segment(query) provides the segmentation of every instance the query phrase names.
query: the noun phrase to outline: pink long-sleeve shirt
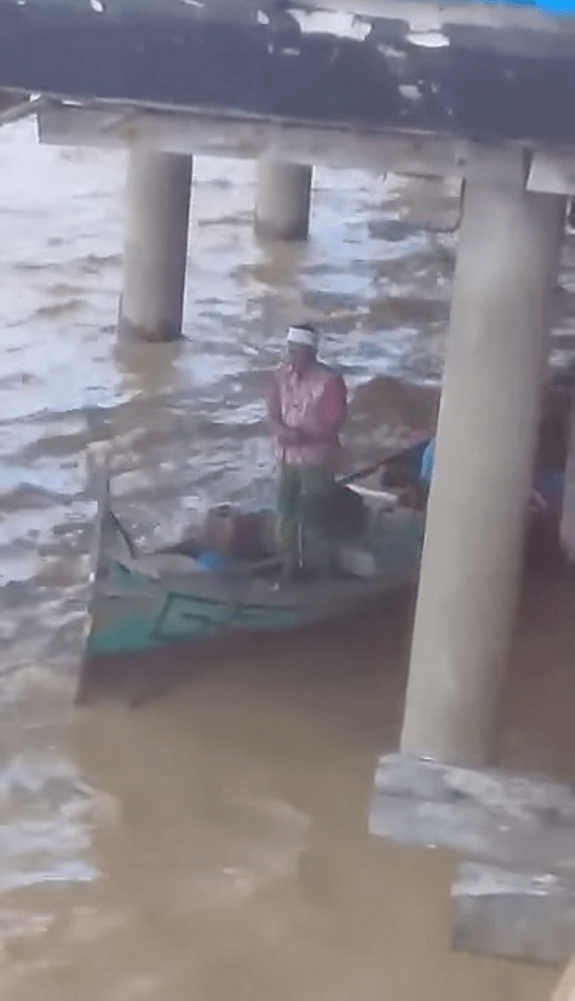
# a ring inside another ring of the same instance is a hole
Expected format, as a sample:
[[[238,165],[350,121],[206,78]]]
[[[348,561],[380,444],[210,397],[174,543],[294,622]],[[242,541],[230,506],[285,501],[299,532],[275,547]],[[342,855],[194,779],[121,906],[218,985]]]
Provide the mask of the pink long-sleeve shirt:
[[[272,420],[289,428],[297,428],[306,434],[310,441],[302,445],[277,446],[281,464],[297,466],[331,466],[335,468],[340,448],[339,434],[347,415],[347,395],[345,383],[342,377],[323,364],[316,362],[300,377],[289,364],[284,364],[276,374],[268,403],[269,414]]]

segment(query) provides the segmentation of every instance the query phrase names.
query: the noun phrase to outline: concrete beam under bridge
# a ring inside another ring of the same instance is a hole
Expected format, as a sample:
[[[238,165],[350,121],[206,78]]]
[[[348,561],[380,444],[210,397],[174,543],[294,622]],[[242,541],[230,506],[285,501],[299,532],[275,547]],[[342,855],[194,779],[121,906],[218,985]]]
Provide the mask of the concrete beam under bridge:
[[[284,124],[268,119],[247,119],[143,110],[131,107],[84,108],[66,104],[52,103],[38,113],[39,139],[44,144],[146,149],[175,154],[274,160],[289,164],[325,165],[333,168],[356,169],[410,176],[465,179],[472,168],[474,178],[481,174],[486,181],[504,179],[517,161],[518,153],[524,157],[527,190],[575,195],[575,149],[549,150],[532,149],[519,144],[479,144],[437,136],[403,135],[387,133],[356,132],[340,127],[318,127],[292,123]]]
[[[146,111],[130,106],[89,108],[53,103],[38,115],[40,143],[55,145],[97,146],[115,148],[140,146],[162,152],[273,161],[287,163],[370,170],[374,172],[437,176],[464,176],[467,162],[473,150],[472,144],[462,140],[451,140],[440,137],[380,134],[327,126],[316,127],[305,123],[284,123],[274,120],[163,111]],[[485,150],[484,158],[493,170],[493,163],[502,164],[515,159],[515,151],[496,146]]]
[[[146,111],[133,107],[85,107],[53,102],[38,108],[38,132],[41,143],[52,145],[99,146],[113,148],[138,147],[169,153],[255,159],[298,165],[324,165],[332,168],[357,169],[408,176],[465,179],[471,170],[476,178],[480,169],[487,181],[507,176],[519,153],[525,158],[526,190],[575,196],[575,147],[541,148],[520,144],[481,144],[444,137],[356,131],[341,127],[316,127],[302,123],[282,123],[268,119],[251,119],[165,111]]]

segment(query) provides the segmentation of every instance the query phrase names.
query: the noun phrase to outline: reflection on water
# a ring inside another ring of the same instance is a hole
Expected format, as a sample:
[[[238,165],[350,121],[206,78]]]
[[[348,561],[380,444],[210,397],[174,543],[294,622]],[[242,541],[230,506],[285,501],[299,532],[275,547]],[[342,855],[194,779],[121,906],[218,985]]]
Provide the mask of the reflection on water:
[[[261,656],[221,664],[179,693],[134,711],[115,706],[73,711],[71,699],[87,595],[87,555],[94,510],[85,458],[92,440],[111,441],[117,507],[136,536],[158,542],[177,538],[212,499],[266,502],[272,494],[272,463],[262,398],[289,320],[308,317],[325,331],[324,355],[342,367],[353,393],[347,443],[355,458],[370,457],[405,429],[432,426],[437,395],[421,386],[402,387],[396,376],[432,385],[441,369],[455,240],[441,220],[456,215],[457,200],[440,190],[427,210],[441,221],[434,233],[410,219],[404,183],[318,170],[311,243],[303,247],[261,247],[252,239],[253,165],[200,159],[196,166],[185,340],[176,345],[116,345],[114,331],[120,281],[122,157],[104,152],[39,148],[27,123],[0,132],[0,307],[3,330],[3,365],[0,374],[0,723],[0,981],[6,1001],[139,998],[210,1001],[332,1001],[431,998],[546,998],[552,979],[548,971],[450,955],[448,889],[452,860],[441,855],[405,852],[367,837],[366,822],[376,753],[397,741],[411,610],[398,604],[376,620],[281,647],[273,638]],[[541,699],[538,664],[551,662],[532,634],[519,641],[522,702],[511,687],[503,751],[517,767],[535,757],[556,769],[571,763],[568,735],[556,738],[557,754],[549,751],[548,728],[570,735],[569,722],[552,708],[552,691],[559,689],[569,705],[568,643],[555,648]],[[538,617],[568,636],[570,599],[561,592]],[[573,333],[566,309],[557,324],[557,352]],[[574,280],[567,248],[564,283]],[[525,630],[538,620],[531,608]]]

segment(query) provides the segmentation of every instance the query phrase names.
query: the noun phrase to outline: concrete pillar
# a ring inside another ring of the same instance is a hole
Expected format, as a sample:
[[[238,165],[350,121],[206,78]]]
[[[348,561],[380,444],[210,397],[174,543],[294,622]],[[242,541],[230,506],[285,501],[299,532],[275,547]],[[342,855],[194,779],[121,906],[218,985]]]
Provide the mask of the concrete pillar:
[[[507,189],[467,181],[461,226],[435,459],[416,612],[401,747],[405,753],[421,753],[469,765],[483,762],[490,757],[500,686],[512,635],[522,557],[526,506],[533,468],[543,371],[548,349],[549,304],[556,276],[563,229],[564,201],[556,196],[525,193],[519,187]]]
[[[258,165],[255,223],[256,233],[265,239],[288,240],[304,240],[308,238],[311,195],[312,167],[294,164],[260,161]]]
[[[181,334],[186,268],[192,172],[192,158],[188,156],[135,150],[130,152],[128,169],[123,288],[120,308],[119,333],[147,341],[168,341],[178,338]]]
[[[563,505],[560,529],[560,536],[563,549],[569,563],[575,563],[575,391],[571,392],[571,410],[567,444]]]

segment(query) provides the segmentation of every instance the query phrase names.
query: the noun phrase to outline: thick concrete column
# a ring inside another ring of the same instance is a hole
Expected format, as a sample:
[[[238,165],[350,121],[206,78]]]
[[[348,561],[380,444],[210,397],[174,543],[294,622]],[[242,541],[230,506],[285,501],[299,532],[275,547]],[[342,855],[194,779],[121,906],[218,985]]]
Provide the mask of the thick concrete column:
[[[571,392],[571,410],[567,443],[567,451],[562,514],[560,528],[560,536],[563,549],[569,563],[575,564],[575,391]]]
[[[255,211],[255,225],[256,233],[264,238],[280,240],[304,240],[308,237],[312,176],[312,167],[294,164],[260,161],[258,165],[256,206]]]
[[[430,493],[401,746],[405,753],[421,753],[465,764],[483,763],[490,755],[500,687],[513,629],[522,555],[526,506],[533,468],[543,369],[547,354],[550,295],[556,278],[563,229],[564,203],[560,197],[525,193],[518,188],[488,187],[476,181],[467,183],[457,260],[433,480]]]
[[[120,308],[119,333],[148,341],[168,341],[178,338],[181,333],[186,267],[192,171],[192,157],[133,149],[129,156],[125,234],[123,290]]]

